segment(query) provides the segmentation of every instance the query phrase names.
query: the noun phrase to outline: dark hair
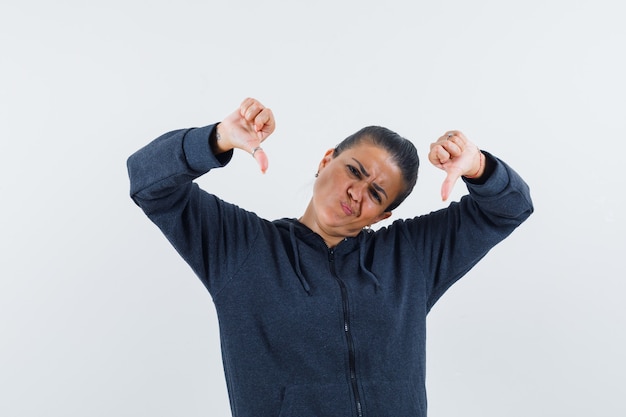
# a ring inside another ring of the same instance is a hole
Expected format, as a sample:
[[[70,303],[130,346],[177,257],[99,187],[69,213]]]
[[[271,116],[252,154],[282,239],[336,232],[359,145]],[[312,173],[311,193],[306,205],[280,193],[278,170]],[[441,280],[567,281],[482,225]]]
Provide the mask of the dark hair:
[[[402,173],[404,182],[404,189],[391,204],[387,207],[386,211],[391,211],[400,205],[412,191],[417,181],[419,165],[419,158],[415,147],[412,142],[396,133],[384,127],[378,126],[368,126],[349,136],[337,145],[334,150],[333,157],[337,156],[345,150],[351,148],[364,142],[368,142],[374,145],[386,150],[400,169]]]

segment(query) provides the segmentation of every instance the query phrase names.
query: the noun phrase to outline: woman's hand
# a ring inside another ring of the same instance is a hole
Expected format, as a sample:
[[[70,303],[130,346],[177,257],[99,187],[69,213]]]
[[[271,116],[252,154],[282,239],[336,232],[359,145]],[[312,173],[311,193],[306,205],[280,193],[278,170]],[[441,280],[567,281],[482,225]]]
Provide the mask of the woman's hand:
[[[458,131],[449,131],[438,139],[436,142],[431,144],[428,157],[430,162],[435,166],[445,171],[447,175],[442,185],[441,192],[442,200],[447,200],[457,180],[462,176],[469,178],[478,178],[484,173],[484,156],[480,151],[478,147],[468,140],[462,132]]]
[[[240,149],[251,154],[259,165],[262,172],[265,173],[268,167],[268,158],[264,151],[260,145],[275,129],[275,120],[272,111],[261,104],[258,100],[251,98],[246,98],[241,104],[237,110],[223,120],[217,127],[217,139],[214,150],[217,153],[224,152],[236,148]]]

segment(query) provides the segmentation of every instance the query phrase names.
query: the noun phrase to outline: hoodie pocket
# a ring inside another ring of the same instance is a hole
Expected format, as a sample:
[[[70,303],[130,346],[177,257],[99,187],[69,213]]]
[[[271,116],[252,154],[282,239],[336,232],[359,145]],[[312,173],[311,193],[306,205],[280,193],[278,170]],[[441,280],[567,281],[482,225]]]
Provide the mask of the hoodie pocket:
[[[324,384],[320,385],[316,384],[292,385],[285,388],[279,417],[348,417],[353,415],[352,397],[349,385],[347,384]]]
[[[364,382],[363,387],[364,396],[363,400],[364,404],[364,412],[365,416],[386,417],[426,417],[426,408],[425,391],[423,387],[406,381],[374,382]]]

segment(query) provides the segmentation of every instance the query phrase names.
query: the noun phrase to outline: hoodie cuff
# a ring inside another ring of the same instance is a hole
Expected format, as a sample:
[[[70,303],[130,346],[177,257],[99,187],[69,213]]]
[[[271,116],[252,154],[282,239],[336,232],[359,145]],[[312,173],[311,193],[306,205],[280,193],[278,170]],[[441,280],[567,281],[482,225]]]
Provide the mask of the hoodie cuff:
[[[487,197],[497,195],[508,187],[510,181],[508,172],[503,163],[497,158],[487,152],[482,151],[485,155],[487,162],[490,166],[485,178],[481,177],[481,181],[477,181],[470,179],[463,178],[463,180],[471,191],[481,196]]]
[[[210,144],[210,139],[215,131],[216,124],[212,124],[204,127],[190,129],[185,136],[183,142],[183,149],[186,160],[190,168],[197,172],[205,173],[214,168],[222,167],[229,163],[233,154],[233,150],[224,153],[217,156],[213,154]]]

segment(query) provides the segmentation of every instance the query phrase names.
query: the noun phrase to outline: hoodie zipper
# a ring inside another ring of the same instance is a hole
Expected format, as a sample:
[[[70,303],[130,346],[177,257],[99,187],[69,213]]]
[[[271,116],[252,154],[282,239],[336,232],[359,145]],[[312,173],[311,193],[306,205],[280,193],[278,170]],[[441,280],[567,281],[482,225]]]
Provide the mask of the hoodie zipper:
[[[336,275],[335,265],[334,250],[329,248],[329,260],[331,272],[338,283],[341,290],[344,322],[344,330],[348,346],[349,362],[349,375],[356,406],[357,414],[358,417],[362,417],[363,415],[361,402],[358,387],[356,375],[356,367],[355,358],[354,343],[351,331],[349,315],[349,307],[347,293],[347,288],[343,281]]]

